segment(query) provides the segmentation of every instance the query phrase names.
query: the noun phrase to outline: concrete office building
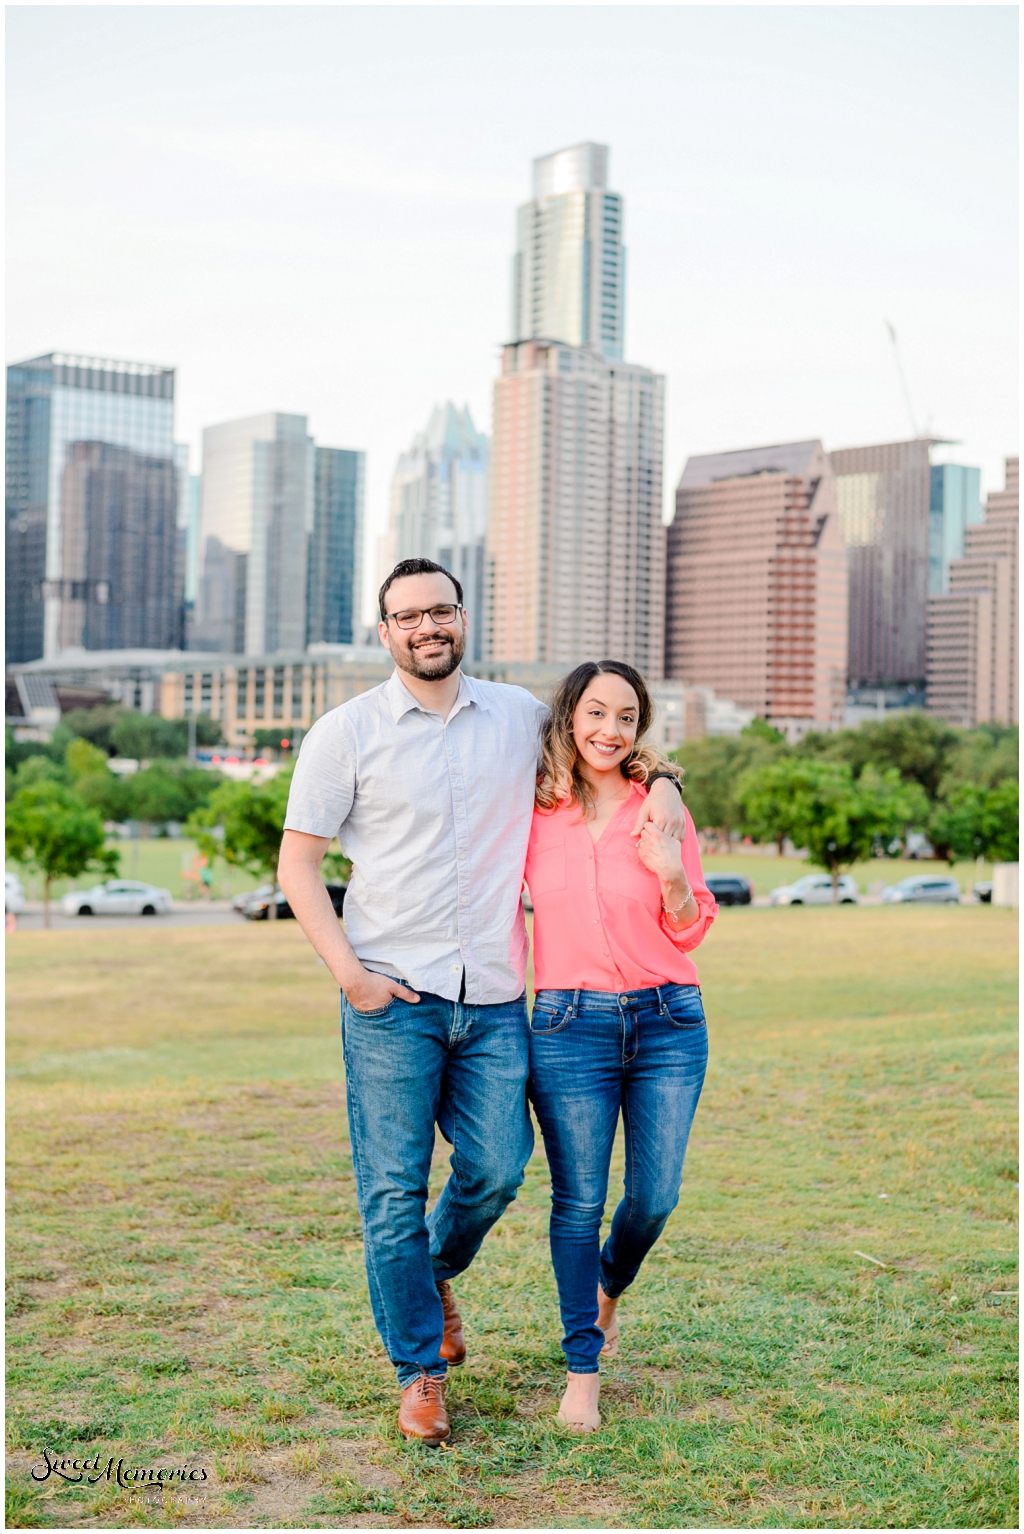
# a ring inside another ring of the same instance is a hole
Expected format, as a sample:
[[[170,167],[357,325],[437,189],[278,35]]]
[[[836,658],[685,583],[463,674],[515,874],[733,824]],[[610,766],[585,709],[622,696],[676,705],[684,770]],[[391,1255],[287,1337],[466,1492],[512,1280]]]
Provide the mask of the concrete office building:
[[[307,541],[313,521],[315,460],[306,417],[272,412],[206,428],[203,433],[203,459],[200,519],[200,574],[193,646],[199,650],[256,654],[301,649],[306,641]]]
[[[400,456],[392,483],[389,528],[379,551],[379,585],[400,559],[419,557],[434,560],[452,571],[460,581],[469,618],[468,658],[479,661],[483,654],[487,628],[485,559],[488,505],[489,442],[487,436],[476,429],[468,407],[460,410],[450,402],[433,410],[425,431],[416,434],[409,449]]]
[[[361,598],[365,468],[365,455],[362,451],[315,447],[312,529],[308,545],[306,616],[307,643],[352,644],[360,621],[359,610]]]
[[[979,470],[959,465],[933,465],[930,458],[938,440],[919,438],[909,441],[838,450],[830,454],[836,497],[849,563],[849,684],[852,692],[865,689],[886,689],[924,700],[925,667],[928,596],[947,590],[950,562],[963,554],[965,529],[981,519]]]
[[[828,729],[841,723],[846,681],[847,647],[846,560],[828,459],[819,440],[689,458],[677,490],[675,518],[668,530],[665,674],[704,687],[763,717],[796,740],[809,728]]]
[[[174,370],[152,365],[53,353],[8,366],[6,428],[6,634],[8,659],[20,662],[55,653],[64,644],[95,646],[139,644],[162,646],[180,644],[181,602],[175,580],[175,526],[178,492],[173,440]]]
[[[533,161],[533,199],[517,211],[517,248],[513,268],[512,336],[516,341],[542,337],[593,348],[609,359],[623,358],[625,271],[622,197],[607,190],[608,147],[587,141]]]
[[[1017,724],[1019,717],[1018,686],[1019,587],[1018,582],[1019,460],[1013,457],[1006,462],[1005,489],[989,494],[984,522],[966,526],[963,557],[949,561],[948,591],[929,596],[927,639],[927,699],[930,712],[964,728],[987,722]]]
[[[647,368],[607,360],[594,350],[540,339],[506,345],[495,390],[488,553],[492,585],[488,654],[499,659],[570,666],[584,659],[613,655],[632,663],[653,679],[663,675],[664,606],[664,530],[661,519],[664,379]]]

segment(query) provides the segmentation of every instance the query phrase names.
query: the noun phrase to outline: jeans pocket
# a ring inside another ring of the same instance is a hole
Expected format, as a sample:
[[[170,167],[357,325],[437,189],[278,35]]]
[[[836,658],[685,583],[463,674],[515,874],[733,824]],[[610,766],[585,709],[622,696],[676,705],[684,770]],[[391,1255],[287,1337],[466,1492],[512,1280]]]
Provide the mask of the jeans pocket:
[[[390,1001],[383,1007],[364,1012],[357,1009],[346,999],[346,1007],[357,1019],[373,1021],[384,1017],[392,1008],[398,998],[392,997]]]
[[[571,1014],[571,1006],[557,1011],[547,1007],[535,1005],[530,1020],[530,1032],[534,1035],[548,1035],[561,1031],[566,1025]]]
[[[681,1029],[693,1029],[705,1027],[706,1023],[701,994],[697,986],[682,988],[665,1002],[664,1014],[669,1022],[675,1027]]]

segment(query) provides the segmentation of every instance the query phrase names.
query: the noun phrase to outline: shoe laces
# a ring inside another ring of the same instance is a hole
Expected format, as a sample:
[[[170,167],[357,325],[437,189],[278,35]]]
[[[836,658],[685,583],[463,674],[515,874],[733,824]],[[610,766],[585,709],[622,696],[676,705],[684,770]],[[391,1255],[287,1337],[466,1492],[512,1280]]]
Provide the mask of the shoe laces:
[[[416,1391],[420,1399],[432,1402],[439,1405],[443,1405],[443,1389],[444,1381],[441,1377],[424,1374],[416,1382]]]

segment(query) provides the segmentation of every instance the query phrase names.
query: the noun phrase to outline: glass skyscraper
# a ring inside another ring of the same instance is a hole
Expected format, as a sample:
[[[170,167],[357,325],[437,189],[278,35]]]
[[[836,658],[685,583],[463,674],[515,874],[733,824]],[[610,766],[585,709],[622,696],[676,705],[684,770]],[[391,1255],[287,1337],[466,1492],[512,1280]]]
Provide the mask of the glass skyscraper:
[[[931,452],[938,441],[922,437],[907,441],[837,450],[830,454],[849,567],[849,682],[852,689],[909,689],[924,694],[928,598],[948,590],[949,563],[963,554],[966,528],[981,520],[979,469],[956,465],[932,465]]]
[[[174,370],[162,367],[53,353],[7,367],[6,470],[6,634],[8,662],[17,663],[55,654],[62,646],[171,648],[180,643],[181,604],[175,581],[175,525],[178,494],[173,442]]]
[[[196,616],[190,649],[257,654],[302,649],[306,641],[307,539],[313,523],[314,448],[305,416],[270,412],[204,429],[200,525],[200,571]]]
[[[425,431],[417,434],[410,448],[400,456],[392,484],[390,522],[381,557],[381,580],[399,560],[412,557],[429,558],[451,570],[462,584],[469,620],[468,659],[479,660],[484,655],[485,605],[485,547],[487,534],[489,447],[487,436],[477,430],[467,406],[461,411],[450,402],[433,410]]]
[[[512,341],[541,338],[594,349],[610,360],[623,359],[624,327],[625,251],[622,242],[623,198],[607,189],[608,147],[587,141],[533,161],[533,199],[518,209],[517,246],[513,271]]]
[[[353,644],[361,599],[365,452],[317,446],[315,452],[313,524],[308,547],[307,592],[307,643]]]

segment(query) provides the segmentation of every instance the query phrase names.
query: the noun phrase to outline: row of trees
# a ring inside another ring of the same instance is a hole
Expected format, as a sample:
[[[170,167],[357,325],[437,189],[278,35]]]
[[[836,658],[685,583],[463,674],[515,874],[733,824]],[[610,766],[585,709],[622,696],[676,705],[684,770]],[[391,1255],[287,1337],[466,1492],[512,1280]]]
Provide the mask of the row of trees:
[[[105,877],[118,873],[118,850],[106,846],[105,822],[135,819],[145,823],[178,821],[211,861],[217,856],[255,876],[269,878],[276,886],[278,857],[292,770],[290,766],[264,783],[228,781],[221,774],[180,760],[160,759],[125,778],[109,770],[107,748],[121,749],[133,736],[117,719],[109,729],[101,720],[92,740],[62,731],[46,746],[19,746],[8,737],[6,849],[8,856],[43,878],[44,927],[50,925],[51,888],[54,880],[95,873]],[[325,859],[325,873],[346,876],[348,865],[338,854]],[[101,710],[81,711],[87,723]]]
[[[832,872],[834,889],[841,868],[874,854],[902,852],[909,831],[926,834],[937,856],[950,862],[982,856],[1011,862],[1018,857],[1017,728],[988,725],[972,731],[957,730],[920,712],[830,734],[813,733],[791,748],[779,732],[758,719],[737,737],[707,737],[684,746],[675,754],[686,770],[686,798],[697,825],[728,839],[734,830],[759,842],[791,843],[806,848],[812,861]]]

